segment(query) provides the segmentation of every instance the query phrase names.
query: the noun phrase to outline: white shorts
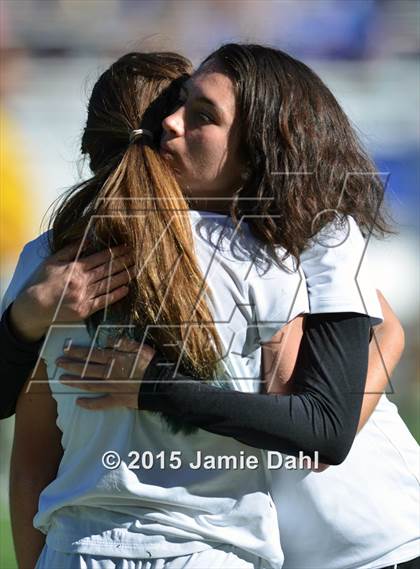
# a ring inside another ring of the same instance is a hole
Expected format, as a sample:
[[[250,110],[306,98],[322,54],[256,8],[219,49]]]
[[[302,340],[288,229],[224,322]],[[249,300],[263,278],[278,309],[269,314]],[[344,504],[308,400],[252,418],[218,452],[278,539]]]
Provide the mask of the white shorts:
[[[118,557],[111,557],[77,553],[65,553],[52,549],[45,544],[37,563],[34,569],[228,569],[269,569],[269,565],[260,558],[231,545],[222,545],[218,547],[179,557],[152,559],[130,559]]]

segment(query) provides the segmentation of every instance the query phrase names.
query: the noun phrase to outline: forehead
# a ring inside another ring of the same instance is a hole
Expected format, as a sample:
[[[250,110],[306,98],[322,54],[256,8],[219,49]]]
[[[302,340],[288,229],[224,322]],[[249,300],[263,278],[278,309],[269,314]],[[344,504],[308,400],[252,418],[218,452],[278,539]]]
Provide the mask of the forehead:
[[[214,106],[219,108],[223,113],[230,117],[234,116],[236,107],[234,87],[232,80],[224,73],[213,64],[209,65],[204,65],[199,68],[185,84],[185,87],[192,98],[204,98],[209,100]]]

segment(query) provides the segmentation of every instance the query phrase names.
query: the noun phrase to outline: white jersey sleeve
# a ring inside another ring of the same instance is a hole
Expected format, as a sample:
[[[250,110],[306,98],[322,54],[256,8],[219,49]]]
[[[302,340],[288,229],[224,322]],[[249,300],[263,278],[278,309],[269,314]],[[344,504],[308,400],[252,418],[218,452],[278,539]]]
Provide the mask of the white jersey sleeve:
[[[265,275],[253,279],[249,285],[249,293],[250,303],[253,308],[253,321],[258,343],[266,343],[286,324],[299,315],[309,312],[308,296],[303,271],[297,267],[292,257],[288,257],[284,264],[284,270],[274,265]]]
[[[14,301],[19,294],[29,283],[35,272],[42,263],[50,254],[48,240],[48,232],[45,232],[35,239],[27,243],[20,254],[18,262],[11,280],[1,302],[1,315],[5,311],[10,304]]]
[[[376,289],[373,283],[366,254],[366,248],[367,244],[354,218],[346,215],[343,225],[333,222],[325,226],[312,241],[309,248],[304,251],[301,256],[301,266],[306,278],[311,313],[352,312],[368,315],[374,326],[384,321]]]

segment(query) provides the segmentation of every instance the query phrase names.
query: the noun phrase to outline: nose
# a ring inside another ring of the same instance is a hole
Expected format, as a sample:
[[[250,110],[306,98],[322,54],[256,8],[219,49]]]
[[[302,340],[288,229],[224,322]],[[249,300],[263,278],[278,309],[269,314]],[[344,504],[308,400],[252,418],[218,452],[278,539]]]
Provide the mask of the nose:
[[[167,116],[162,122],[162,126],[165,132],[173,137],[178,137],[184,135],[184,106],[181,106],[173,113]]]

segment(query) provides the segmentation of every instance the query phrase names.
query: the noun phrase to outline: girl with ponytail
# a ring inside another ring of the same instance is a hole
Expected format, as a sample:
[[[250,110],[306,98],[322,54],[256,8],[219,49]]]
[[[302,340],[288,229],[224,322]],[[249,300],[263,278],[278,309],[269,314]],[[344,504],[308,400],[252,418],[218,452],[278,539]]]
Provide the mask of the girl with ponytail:
[[[130,54],[122,57],[103,73],[95,85],[88,106],[88,117],[82,140],[82,153],[89,158],[92,177],[71,189],[52,214],[50,231],[28,245],[15,273],[33,274],[46,258],[80,242],[78,259],[91,259],[105,248],[128,246],[130,254],[120,254],[109,267],[109,279],[124,272],[129,274],[128,291],[115,302],[69,325],[52,323],[46,336],[36,370],[27,383],[29,391],[18,400],[12,468],[12,521],[19,564],[39,569],[96,567],[100,569],[158,569],[239,567],[281,568],[282,557],[275,512],[269,493],[264,451],[188,424],[183,417],[130,407],[91,411],[75,403],[83,391],[65,382],[59,366],[68,349],[76,345],[86,352],[77,364],[93,382],[99,378],[97,365],[88,363],[87,353],[100,351],[104,358],[114,353],[108,342],[115,346],[152,344],[166,361],[178,362],[180,370],[203,385],[209,382],[223,386],[230,371],[229,388],[246,391],[259,389],[260,356],[240,358],[240,346],[246,339],[249,307],[245,307],[241,280],[260,281],[259,270],[247,261],[240,266],[248,273],[235,277],[236,260],[227,249],[215,247],[199,236],[201,222],[215,226],[223,243],[232,241],[236,230],[231,223],[190,208],[167,163],[158,154],[163,119],[176,107],[180,85],[191,70],[190,62],[174,53]],[[292,296],[303,275],[291,270],[277,273]],[[216,257],[218,294],[206,284],[206,269]],[[237,233],[246,254],[259,246],[245,228]],[[96,274],[99,292],[106,292],[102,265]],[[301,286],[296,311],[304,311],[306,292]],[[13,284],[8,299],[13,301],[21,290]],[[125,286],[127,275],[114,279],[114,286]],[[257,459],[256,469],[248,470],[242,466]],[[136,373],[145,369],[133,362]],[[220,466],[207,462],[221,458]],[[24,512],[17,505],[25,502]]]
[[[88,157],[93,176],[71,190],[52,217],[49,248],[55,253],[70,243],[84,239],[86,255],[116,245],[127,245],[132,252],[131,265],[126,267],[132,277],[127,295],[117,303],[88,317],[87,324],[93,335],[99,323],[112,322],[122,326],[119,331],[130,330],[132,337],[160,347],[160,351],[172,362],[182,358],[182,367],[191,374],[208,378],[214,375],[220,355],[221,345],[207,302],[210,292],[204,280],[195,254],[190,221],[188,216],[189,206],[168,166],[158,153],[162,120],[175,105],[180,83],[192,72],[190,61],[173,53],[148,54],[129,53],[118,60],[102,74],[94,87],[89,103],[87,123],[83,133],[81,149],[83,155]]]

